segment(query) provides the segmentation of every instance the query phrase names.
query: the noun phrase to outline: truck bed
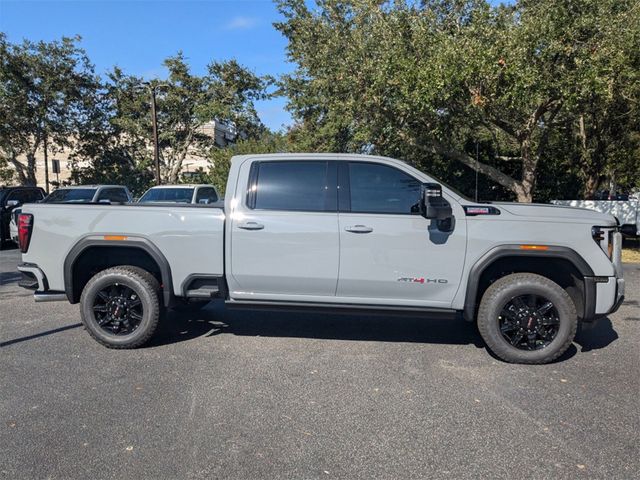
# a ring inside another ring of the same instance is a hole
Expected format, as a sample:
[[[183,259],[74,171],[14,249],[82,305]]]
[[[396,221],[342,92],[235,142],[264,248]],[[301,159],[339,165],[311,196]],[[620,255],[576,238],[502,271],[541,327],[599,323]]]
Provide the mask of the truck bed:
[[[50,290],[65,291],[64,276],[61,262],[80,240],[96,237],[102,239],[108,238],[114,241],[129,239],[145,239],[151,241],[162,252],[171,268],[174,295],[180,295],[183,283],[190,274],[223,275],[224,210],[220,207],[199,205],[166,205],[162,204],[144,205],[61,204],[26,204],[22,212],[34,214],[33,232],[29,251],[22,256],[24,262],[37,264],[47,275]]]

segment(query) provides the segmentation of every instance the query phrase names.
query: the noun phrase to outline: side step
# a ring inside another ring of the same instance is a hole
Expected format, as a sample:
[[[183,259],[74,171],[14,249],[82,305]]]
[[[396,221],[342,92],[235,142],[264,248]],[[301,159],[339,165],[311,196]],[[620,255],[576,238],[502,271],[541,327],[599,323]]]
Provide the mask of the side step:
[[[185,279],[182,289],[183,297],[196,299],[207,300],[217,297],[220,297],[224,291],[224,277],[204,274],[192,274]]]
[[[192,298],[209,299],[218,296],[219,292],[219,288],[216,286],[203,286],[199,288],[187,290],[185,296],[188,298]]]

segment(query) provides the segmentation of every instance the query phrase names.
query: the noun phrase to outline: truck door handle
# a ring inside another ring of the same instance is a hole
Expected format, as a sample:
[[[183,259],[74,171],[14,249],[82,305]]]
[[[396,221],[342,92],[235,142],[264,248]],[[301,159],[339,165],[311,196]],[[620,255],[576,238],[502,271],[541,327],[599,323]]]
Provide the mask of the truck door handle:
[[[238,229],[239,228],[246,230],[262,230],[265,226],[256,222],[249,221],[238,225]]]
[[[367,233],[371,233],[373,230],[373,228],[367,226],[361,225],[356,225],[354,226],[350,226],[345,228],[346,231],[354,233],[358,233],[362,234]]]

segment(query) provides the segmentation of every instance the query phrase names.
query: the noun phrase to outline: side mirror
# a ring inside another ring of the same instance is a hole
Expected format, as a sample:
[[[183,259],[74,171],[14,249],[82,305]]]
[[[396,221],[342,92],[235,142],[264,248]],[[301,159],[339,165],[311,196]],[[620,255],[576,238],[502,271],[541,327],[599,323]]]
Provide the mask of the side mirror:
[[[445,220],[452,217],[452,209],[449,203],[442,195],[442,186],[436,183],[425,183],[422,187],[422,215],[428,219]]]
[[[19,200],[8,200],[6,203],[6,208],[9,209],[13,209],[20,206],[21,204]]]

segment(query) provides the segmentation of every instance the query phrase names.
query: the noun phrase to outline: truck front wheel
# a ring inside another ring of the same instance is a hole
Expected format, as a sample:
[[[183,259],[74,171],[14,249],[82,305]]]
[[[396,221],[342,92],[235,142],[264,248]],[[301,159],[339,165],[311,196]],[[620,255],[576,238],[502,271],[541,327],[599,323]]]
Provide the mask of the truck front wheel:
[[[132,266],[118,266],[101,271],[90,279],[84,288],[80,300],[81,318],[86,329],[95,340],[108,348],[123,349],[135,348],[141,346],[151,338],[158,325],[161,307],[159,291],[160,285],[153,275],[143,269]]]
[[[516,273],[501,278],[493,283],[485,292],[482,298],[478,314],[478,328],[489,349],[496,355],[507,362],[531,364],[544,364],[554,360],[564,353],[571,344],[575,336],[577,328],[577,314],[572,300],[564,289],[546,277],[529,273]]]

